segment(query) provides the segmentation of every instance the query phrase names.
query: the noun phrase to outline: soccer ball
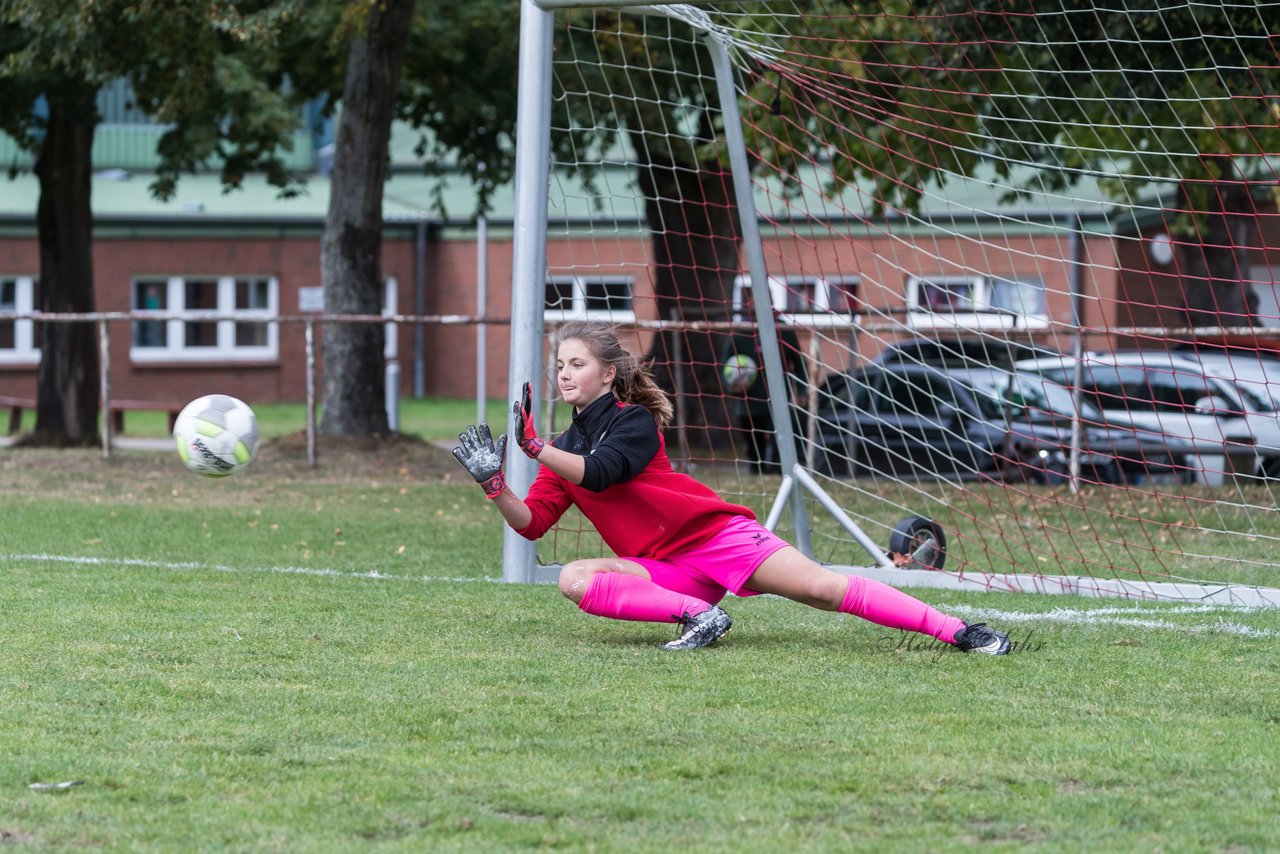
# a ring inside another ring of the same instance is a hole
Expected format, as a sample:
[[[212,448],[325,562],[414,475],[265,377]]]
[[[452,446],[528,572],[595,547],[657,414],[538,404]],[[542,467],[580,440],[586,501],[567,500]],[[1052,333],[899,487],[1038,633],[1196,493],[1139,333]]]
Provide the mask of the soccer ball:
[[[226,395],[214,394],[201,397],[189,403],[180,413],[176,420],[173,433],[180,458],[190,470],[209,477],[222,477],[232,474],[247,465],[257,454],[259,441],[256,417],[252,409],[242,401]]]
[[[722,378],[725,389],[733,393],[741,393],[747,390],[755,381],[758,375],[758,367],[756,361],[748,355],[736,354],[728,359],[722,367]]]

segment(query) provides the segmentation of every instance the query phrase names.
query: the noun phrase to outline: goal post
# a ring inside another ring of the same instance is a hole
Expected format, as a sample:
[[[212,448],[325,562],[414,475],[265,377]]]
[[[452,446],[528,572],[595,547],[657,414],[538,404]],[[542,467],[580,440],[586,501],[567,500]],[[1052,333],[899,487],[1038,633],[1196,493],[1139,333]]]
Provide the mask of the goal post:
[[[534,132],[521,131],[516,166],[517,225],[513,249],[513,287],[510,400],[521,396],[524,379],[517,366],[541,365],[543,311],[537,300],[545,270],[548,140],[550,133],[550,27],[553,9],[584,5],[570,0],[527,0],[522,4],[519,108],[521,128],[534,127]],[[738,110],[738,90],[728,49],[709,26],[701,34],[712,62],[753,299],[754,317],[760,336],[764,372],[775,388],[783,384],[784,369],[777,337],[747,157]],[[806,507],[799,492],[791,492],[800,465],[786,397],[774,396],[769,402],[778,436],[779,463],[784,475],[776,500],[766,522],[772,530],[785,502],[789,504],[792,517],[794,546],[812,557]],[[548,580],[529,542],[507,528],[504,535],[504,581]],[[534,461],[515,458],[511,464],[512,488],[526,492],[537,469]],[[665,14],[678,5],[686,10],[679,18],[696,24],[700,19],[686,4],[653,4],[647,8],[621,3],[596,5],[628,6],[638,14]],[[892,565],[850,518],[841,519],[852,535],[864,542],[875,563]],[[800,476],[802,485],[834,505],[812,478]],[[538,410],[538,391],[534,394],[534,411]]]
[[[682,4],[522,0],[509,396],[529,378],[546,433],[563,430],[544,370],[555,326],[573,317],[609,319],[633,351],[648,357],[677,405],[667,440],[673,463],[737,502],[823,564],[897,583],[972,589],[1280,604],[1275,582],[1280,456],[1280,266],[1267,261],[1280,247],[1274,183],[1280,151],[1266,94],[1280,90],[1280,74],[1267,61],[1267,26],[1234,6],[1216,23],[1190,7],[1169,12],[1166,32],[1124,31],[1120,12],[1089,17],[1067,4],[1045,20],[946,2],[931,16],[911,15],[910,3],[834,4],[816,0]],[[536,545],[506,531],[503,579],[548,582],[560,563],[607,553],[590,526],[572,513]],[[517,454],[508,463],[513,489],[527,491],[537,465]],[[1110,98],[1122,84],[1138,102],[1131,110]],[[1201,52],[1226,56],[1213,72]]]
[[[727,47],[708,30],[701,34],[713,64],[720,111],[750,283],[755,320],[758,331],[767,387],[778,388],[785,386],[785,374],[775,321],[749,166],[738,108],[738,91]],[[799,466],[788,401],[785,395],[771,395],[768,401],[777,435],[779,464],[783,479],[777,498],[766,522],[770,530],[776,527],[778,514],[785,501],[790,501],[793,523],[795,546],[808,557],[813,555],[805,507],[800,494],[790,492]],[[820,490],[810,479],[806,484]],[[860,529],[853,525],[852,530],[860,534]]]
[[[546,270],[547,214],[550,161],[550,121],[552,33],[553,14],[530,0],[521,0],[519,62],[520,74],[517,123],[519,138],[516,150],[515,177],[516,200],[513,245],[511,331],[507,400],[518,401],[532,366],[541,366],[544,317],[542,296]],[[504,524],[503,559],[503,581],[528,583],[538,580],[536,546]],[[507,478],[510,485],[520,496],[526,494],[536,475],[537,462],[516,452],[508,455]],[[533,382],[534,412],[542,396],[542,382]]]

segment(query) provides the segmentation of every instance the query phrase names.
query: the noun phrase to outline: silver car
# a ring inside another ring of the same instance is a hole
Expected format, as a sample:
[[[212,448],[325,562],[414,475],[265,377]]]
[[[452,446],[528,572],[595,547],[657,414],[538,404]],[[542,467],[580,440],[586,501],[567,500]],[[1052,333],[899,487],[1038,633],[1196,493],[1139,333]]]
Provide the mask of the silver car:
[[[1225,374],[1180,354],[1141,352],[1088,353],[1079,367],[1081,397],[1112,421],[1130,424],[1139,429],[1159,432],[1196,449],[1186,460],[1188,479],[1216,486],[1230,473],[1263,474],[1280,464],[1280,422],[1275,411],[1261,412],[1253,408],[1248,396]],[[1033,372],[1061,385],[1074,387],[1078,368],[1074,357],[1066,356],[1020,361],[1016,369]]]
[[[1280,360],[1271,355],[1243,350],[1196,349],[1175,351],[1175,355],[1197,362],[1208,373],[1231,381],[1239,391],[1245,408],[1245,416],[1258,443],[1263,475],[1280,480],[1280,449],[1275,441],[1280,433]]]

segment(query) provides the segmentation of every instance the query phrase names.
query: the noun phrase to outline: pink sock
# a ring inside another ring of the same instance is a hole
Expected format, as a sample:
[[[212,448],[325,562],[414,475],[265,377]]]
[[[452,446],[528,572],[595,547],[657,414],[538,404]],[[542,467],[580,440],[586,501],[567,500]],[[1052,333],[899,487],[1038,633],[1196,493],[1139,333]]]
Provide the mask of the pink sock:
[[[619,572],[599,572],[594,575],[579,605],[581,610],[590,614],[622,620],[676,623],[683,614],[696,615],[712,607],[703,600],[666,590],[649,580],[637,576]]]
[[[927,634],[948,643],[954,643],[954,635],[965,626],[962,620],[944,614],[898,589],[876,581],[858,576],[850,576],[848,588],[838,611],[861,617],[879,625]]]

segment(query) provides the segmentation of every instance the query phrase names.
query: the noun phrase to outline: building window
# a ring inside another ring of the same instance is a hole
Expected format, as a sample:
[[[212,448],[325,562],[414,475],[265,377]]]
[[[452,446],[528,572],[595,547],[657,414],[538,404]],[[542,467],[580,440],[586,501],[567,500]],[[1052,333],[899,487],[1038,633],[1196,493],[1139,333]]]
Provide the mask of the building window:
[[[265,279],[244,279],[235,281],[235,311],[241,312],[268,313],[271,307],[272,285],[270,281]],[[269,347],[269,323],[259,321],[237,320],[234,327],[235,345],[239,347]]]
[[[821,277],[795,275],[768,278],[771,303],[784,317],[787,322],[808,326],[849,326],[863,309],[858,295],[860,280],[858,276],[839,276]],[[750,277],[739,276],[735,279],[732,308],[735,321],[751,320],[749,312]]]
[[[1024,277],[1014,278],[992,277],[990,281],[990,307],[992,311],[1029,317],[1046,317],[1047,312],[1044,283],[1039,277]]]
[[[853,316],[863,312],[864,308],[859,295],[860,285],[860,277],[826,278],[828,303],[827,310],[833,314],[848,317],[851,321]]]
[[[914,328],[1010,329],[1015,328],[1044,328],[1048,323],[1043,281],[1037,277],[964,276],[946,277],[922,277],[910,276],[905,284],[909,324]]]
[[[40,359],[39,329],[33,321],[28,319],[16,319],[13,315],[30,314],[35,310],[36,288],[36,279],[32,277],[0,277],[0,364],[37,364]]]
[[[635,316],[632,300],[633,278],[624,276],[558,276],[547,279],[544,302],[546,318],[554,320],[595,319],[622,322],[634,320]]]
[[[278,356],[278,324],[273,322],[279,315],[279,288],[277,279],[268,277],[143,277],[133,281],[131,303],[135,314],[131,355],[134,362],[273,360]]]
[[[984,280],[980,277],[920,278],[913,277],[908,284],[908,304],[914,310],[936,313],[970,313],[982,310],[985,302]]]

